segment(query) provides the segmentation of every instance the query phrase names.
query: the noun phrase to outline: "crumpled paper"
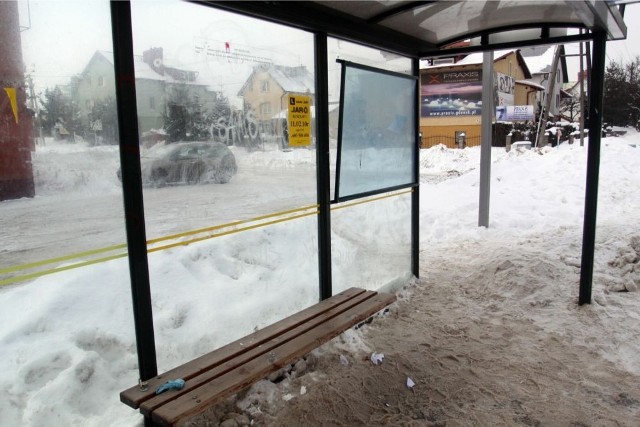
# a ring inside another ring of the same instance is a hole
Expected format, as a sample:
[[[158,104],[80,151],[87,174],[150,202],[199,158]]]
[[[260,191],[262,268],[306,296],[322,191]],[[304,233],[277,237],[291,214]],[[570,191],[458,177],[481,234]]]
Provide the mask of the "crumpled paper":
[[[381,364],[384,358],[384,354],[380,353],[373,352],[370,357],[371,362],[375,365]]]
[[[409,377],[407,377],[406,386],[409,388],[413,388],[415,386],[415,382]]]

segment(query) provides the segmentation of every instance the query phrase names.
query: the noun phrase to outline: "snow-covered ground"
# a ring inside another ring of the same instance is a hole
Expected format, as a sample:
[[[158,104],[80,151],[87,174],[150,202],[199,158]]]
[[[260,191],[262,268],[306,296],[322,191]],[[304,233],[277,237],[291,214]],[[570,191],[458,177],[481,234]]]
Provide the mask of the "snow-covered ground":
[[[4,397],[0,403],[0,426],[139,425],[140,414],[120,403],[117,394],[137,381],[137,367],[127,263],[124,258],[0,288],[0,345],[2,349],[0,388]],[[471,264],[492,254],[477,252],[483,241],[498,242],[496,256],[519,267],[504,290],[505,298],[529,298],[533,278],[547,274],[537,261],[520,255],[539,251],[574,267],[580,264],[579,238],[582,228],[587,147],[566,144],[536,151],[492,149],[491,228],[477,228],[479,149],[450,150],[439,146],[421,152],[421,253],[433,264],[421,266],[421,271],[438,272],[438,257],[455,257]],[[165,370],[313,303],[317,298],[316,219],[312,216],[151,254],[149,258],[159,371]],[[10,229],[7,218],[25,218],[31,210],[47,226],[31,240],[69,241],[71,252],[107,243],[100,234],[116,236],[112,243],[124,241],[120,194],[115,174],[118,160],[115,148],[50,145],[40,149],[34,159],[39,197],[0,203],[3,245],[0,268],[15,265],[14,253],[23,250],[21,236],[31,236],[29,222],[17,229]],[[634,375],[640,375],[638,329],[640,293],[628,292],[628,299],[612,298],[614,291],[635,291],[640,283],[640,232],[636,231],[640,216],[640,173],[640,135],[631,131],[623,138],[605,138],[602,147],[593,315],[611,328],[596,332],[611,335],[611,344],[591,349]],[[376,288],[402,277],[409,268],[409,197],[405,195],[333,212],[334,292],[353,285]],[[314,203],[314,153],[303,149],[287,153],[269,150],[249,153],[237,151],[240,169],[254,172],[271,190],[271,197],[260,189],[239,198],[253,212],[259,204],[267,211]],[[205,186],[144,192],[153,235],[215,223],[226,219],[212,203],[211,191],[248,191],[260,184],[240,172],[228,186]],[[574,303],[555,307],[555,316],[540,312],[537,324],[589,346],[589,337],[571,324]],[[573,283],[560,289],[551,277],[536,282],[531,308],[577,292]],[[92,237],[82,230],[86,221],[96,221],[86,228],[101,233]],[[190,202],[190,216],[174,209]],[[48,235],[63,227],[65,239]],[[180,217],[180,223],[167,225],[173,214]],[[237,216],[238,206],[221,210]],[[489,289],[480,276],[477,290]],[[48,257],[64,255],[51,247]],[[83,208],[93,213],[82,222]],[[74,248],[77,239],[87,241]]]

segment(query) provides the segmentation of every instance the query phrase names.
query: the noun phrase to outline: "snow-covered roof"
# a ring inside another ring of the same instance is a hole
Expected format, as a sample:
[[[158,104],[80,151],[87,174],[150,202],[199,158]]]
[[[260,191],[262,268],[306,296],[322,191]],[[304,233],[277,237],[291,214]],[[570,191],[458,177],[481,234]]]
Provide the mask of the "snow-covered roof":
[[[314,92],[315,84],[314,78],[304,66],[300,67],[284,67],[274,66],[272,71],[269,71],[271,75],[286,92]]]
[[[302,93],[311,93],[315,92],[315,82],[314,78],[305,66],[298,66],[294,67],[269,64],[269,65],[262,64],[255,67],[253,71],[240,90],[238,94],[240,97],[247,86],[252,79],[254,73],[260,71],[267,72],[285,92]]]
[[[167,83],[176,83],[203,86],[209,86],[211,83],[203,82],[192,82],[175,79],[166,73],[163,75],[154,70],[150,65],[143,61],[143,57],[139,55],[134,55],[134,59],[135,79],[141,79],[163,81]],[[113,52],[101,51],[96,51],[105,58],[109,63],[114,64]],[[187,71],[177,66],[167,64],[166,59],[162,58],[166,66]]]
[[[532,81],[526,80],[516,80],[515,84],[519,84],[531,87],[542,91],[546,90],[546,88],[544,86]]]
[[[454,63],[441,64],[429,66],[425,61],[420,61],[420,70],[429,70],[462,66],[481,66],[484,58],[484,52],[477,52],[468,55],[464,58]],[[504,58],[510,54],[515,54],[526,78],[531,78],[531,73],[526,62],[520,53],[519,49],[512,49],[510,50],[498,50],[494,51],[494,62]]]
[[[484,52],[479,52],[477,53],[473,53],[468,55],[464,58],[459,61],[454,63],[450,63],[434,65],[428,65],[428,62],[425,60],[421,60],[420,65],[420,69],[433,69],[444,68],[463,65],[482,65]],[[508,54],[518,52],[515,50],[495,50],[494,53],[494,61],[501,59],[508,55]]]
[[[286,92],[314,92],[315,82],[313,77],[305,66],[291,67],[272,65],[267,70],[270,74],[282,88]]]
[[[469,55],[464,58],[456,63],[456,65],[474,65],[483,63],[484,53],[482,52],[478,52]],[[518,50],[498,50],[494,51],[494,61],[501,59],[512,53],[516,53]]]
[[[524,50],[522,54],[532,74],[549,73],[551,70],[551,66],[553,62],[555,47],[550,47],[541,54],[537,54],[533,51],[528,51]]]

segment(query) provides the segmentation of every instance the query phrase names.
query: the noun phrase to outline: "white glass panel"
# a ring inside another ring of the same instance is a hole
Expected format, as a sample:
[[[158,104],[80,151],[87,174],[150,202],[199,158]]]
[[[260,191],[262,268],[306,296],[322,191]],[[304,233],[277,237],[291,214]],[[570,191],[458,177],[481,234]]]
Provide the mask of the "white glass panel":
[[[339,198],[410,184],[414,182],[415,125],[414,120],[416,80],[346,65],[341,146],[339,170]]]
[[[374,289],[393,283],[404,283],[411,274],[411,252],[410,235],[411,213],[411,198],[409,194],[390,193],[361,200],[334,205],[331,212],[332,242],[332,273],[334,294],[352,286]],[[339,101],[342,65],[336,59],[355,62],[377,68],[411,75],[411,60],[394,54],[335,39],[329,38],[328,42],[329,88],[330,154],[334,173],[336,160]],[[335,185],[335,174],[331,173],[332,193]],[[402,190],[398,193],[406,192],[410,190]],[[381,198],[392,194],[389,198]],[[412,102],[407,108],[412,108]]]
[[[356,201],[366,203],[351,205],[347,202],[332,212],[332,252],[333,292],[336,293],[353,286],[374,290],[379,290],[386,286],[404,285],[411,276],[411,195],[404,189],[400,194],[381,199],[375,197]]]

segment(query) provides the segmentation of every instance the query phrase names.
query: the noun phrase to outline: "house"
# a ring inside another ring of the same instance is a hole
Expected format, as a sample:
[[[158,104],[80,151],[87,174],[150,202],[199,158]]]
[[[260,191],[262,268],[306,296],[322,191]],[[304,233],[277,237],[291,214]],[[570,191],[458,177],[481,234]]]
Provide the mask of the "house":
[[[572,122],[576,122],[580,120],[581,112],[580,114],[581,107],[580,103],[581,97],[586,98],[586,94],[588,90],[588,70],[583,70],[582,72],[578,72],[578,80],[569,82],[564,84],[561,94],[563,99],[562,103],[563,103],[560,113],[561,119]],[[583,107],[581,108],[586,109],[586,99],[585,98]],[[582,84],[582,94],[581,91],[581,82]]]
[[[244,111],[251,110],[258,123],[261,132],[272,135],[279,134],[282,118],[286,116],[288,95],[292,94],[299,95],[311,95],[311,105],[314,105],[315,80],[313,76],[305,66],[285,66],[270,64],[259,64],[254,67],[251,73],[237,94],[243,98]]]
[[[190,97],[194,99],[206,109],[212,108],[217,99],[216,92],[209,90],[209,85],[199,80],[197,71],[184,69],[174,65],[165,63],[162,47],[146,50],[142,56],[134,56],[135,75],[139,133],[143,133],[155,129],[162,129],[164,125],[164,117],[168,112],[168,103],[179,88],[186,88]],[[91,113],[97,102],[112,98],[115,91],[115,83],[113,53],[103,51],[96,51],[73,85],[73,97],[78,107],[80,116],[91,129],[100,129],[102,125],[91,122]]]
[[[567,93],[563,91],[563,85],[568,82],[568,74],[564,46],[558,45],[560,55],[556,71],[556,79],[552,93],[548,95],[550,86],[549,80],[556,50],[555,46],[538,46],[522,48],[521,53],[527,64],[532,75],[531,80],[534,83],[543,86],[546,90],[536,92],[536,104],[540,107],[545,105],[547,95],[551,97],[550,108],[548,114],[550,117],[559,118],[561,114],[562,104],[563,99],[567,97]],[[537,109],[536,114],[540,111]]]
[[[472,146],[481,144],[482,74],[483,53],[475,53],[462,58],[447,58],[432,62],[422,62],[420,73],[420,123],[421,145],[424,149],[441,143],[452,148],[456,146]],[[496,106],[522,106],[533,105],[535,98],[530,93],[542,90],[542,86],[530,81],[532,75],[519,50],[494,51],[494,64],[496,95]]]

